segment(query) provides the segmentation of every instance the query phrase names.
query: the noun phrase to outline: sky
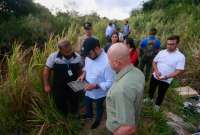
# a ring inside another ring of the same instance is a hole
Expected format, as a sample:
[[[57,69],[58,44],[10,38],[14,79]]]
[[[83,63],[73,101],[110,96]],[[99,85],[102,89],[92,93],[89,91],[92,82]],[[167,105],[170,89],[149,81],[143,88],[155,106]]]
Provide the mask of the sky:
[[[95,12],[102,17],[106,17],[110,19],[124,19],[128,18],[132,9],[137,9],[142,7],[142,2],[147,0],[34,0],[34,2],[39,3],[44,6],[48,8],[52,13],[56,13],[58,11],[62,11],[64,12],[68,10],[68,11],[72,11],[72,10],[76,11],[81,15],[89,14]]]

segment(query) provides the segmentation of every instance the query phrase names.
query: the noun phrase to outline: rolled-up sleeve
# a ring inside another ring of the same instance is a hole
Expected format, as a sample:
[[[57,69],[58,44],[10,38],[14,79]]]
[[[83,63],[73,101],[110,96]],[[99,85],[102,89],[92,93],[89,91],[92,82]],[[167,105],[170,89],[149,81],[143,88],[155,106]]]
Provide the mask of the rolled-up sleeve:
[[[102,90],[107,91],[111,86],[113,82],[115,76],[115,72],[111,69],[110,65],[107,65],[104,70],[103,73],[104,81],[98,84]]]

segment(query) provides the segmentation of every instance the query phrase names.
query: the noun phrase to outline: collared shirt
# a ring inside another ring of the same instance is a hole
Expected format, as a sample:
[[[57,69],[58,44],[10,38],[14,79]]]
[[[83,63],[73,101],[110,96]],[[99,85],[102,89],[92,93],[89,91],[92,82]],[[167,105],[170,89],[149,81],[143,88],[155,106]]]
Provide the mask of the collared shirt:
[[[155,37],[157,36],[151,35],[148,37],[143,39],[140,44],[140,48],[142,48],[142,49],[146,47],[148,44],[150,39],[151,40],[155,40],[155,49],[160,49],[160,44],[161,46],[160,40],[157,38]]]
[[[160,51],[155,57],[153,61],[158,64],[157,65],[158,70],[161,74],[161,76],[166,76],[174,72],[176,71],[174,70],[184,70],[185,64],[185,56],[177,49],[176,51],[172,52],[168,52],[167,49]],[[174,78],[170,78],[166,80],[161,80],[170,84],[173,79]],[[154,72],[153,74],[156,79],[158,78],[156,76]]]
[[[106,99],[107,118],[106,125],[107,129],[113,132],[115,129],[124,124],[133,125],[137,125],[138,123],[140,109],[141,107],[141,103],[143,95],[145,79],[143,73],[138,69],[131,65],[129,65],[124,69],[117,74],[112,86],[108,92]]]
[[[91,58],[86,57],[85,61],[85,65],[84,69],[86,73],[86,81],[92,84],[97,84],[101,87],[98,89],[94,89],[90,91],[86,91],[85,95],[93,99],[98,99],[106,96],[108,90],[111,86],[114,79],[114,76],[115,74],[108,62],[108,58],[106,53],[105,53],[102,48],[102,51],[100,55],[94,60],[90,59]]]
[[[72,57],[69,59],[67,59],[60,54],[59,51],[57,51],[51,54],[50,55],[47,59],[46,64],[46,66],[52,69],[54,64],[71,64],[69,63],[73,64],[77,63],[81,63],[81,58],[79,54],[76,53],[72,54],[76,57]]]

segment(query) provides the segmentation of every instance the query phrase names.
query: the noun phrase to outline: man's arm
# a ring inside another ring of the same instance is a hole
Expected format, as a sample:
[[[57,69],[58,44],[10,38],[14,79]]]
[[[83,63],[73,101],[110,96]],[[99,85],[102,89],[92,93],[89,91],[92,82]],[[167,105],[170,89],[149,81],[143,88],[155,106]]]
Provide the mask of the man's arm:
[[[77,80],[82,81],[84,81],[86,73],[83,69],[82,72],[80,76],[79,76]]]
[[[176,69],[178,70],[174,70],[176,71],[172,73],[168,75],[167,75],[160,79],[161,80],[165,80],[171,78],[173,78],[184,72],[184,70],[182,70]]]
[[[161,75],[161,74],[158,69],[157,67],[157,63],[153,61],[152,64],[153,68],[153,72],[154,71],[157,78],[158,79]]]
[[[105,80],[105,81],[102,82],[97,85],[102,89],[102,90],[107,91],[111,86],[113,82],[115,75],[115,73],[110,66],[111,65],[107,65],[104,70],[103,75],[103,76]]]
[[[123,125],[121,126],[114,131],[113,135],[134,135],[132,134],[136,133],[136,127],[134,126],[127,125]]]
[[[43,72],[43,78],[44,88],[45,92],[49,93],[51,91],[51,87],[50,84],[49,79],[51,75],[51,69],[49,67],[45,66]]]
[[[128,90],[123,90],[126,92],[118,93],[116,96],[114,102],[115,102],[116,112],[116,119],[118,124],[116,126],[118,125],[118,127],[116,127],[113,133],[115,134],[113,135],[131,135],[135,133],[136,133],[136,114],[135,109],[136,107],[134,102],[136,98],[136,93],[129,93]],[[127,87],[123,89],[135,89],[125,86]]]
[[[107,65],[102,73],[103,75],[101,76],[103,76],[105,80],[102,82],[98,84],[86,84],[85,89],[87,91],[91,91],[89,90],[101,88],[102,90],[107,91],[111,86],[113,82],[115,74],[114,72],[109,65],[108,66]]]
[[[176,70],[173,72],[163,77],[162,80],[167,80],[165,79],[173,78],[184,72],[185,66],[185,57],[182,57],[178,62],[176,66]]]

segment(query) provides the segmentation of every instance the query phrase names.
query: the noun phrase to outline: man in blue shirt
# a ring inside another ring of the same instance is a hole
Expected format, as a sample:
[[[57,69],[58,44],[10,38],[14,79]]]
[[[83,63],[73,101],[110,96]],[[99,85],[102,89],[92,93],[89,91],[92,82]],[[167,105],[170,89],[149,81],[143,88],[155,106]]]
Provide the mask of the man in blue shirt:
[[[108,89],[111,87],[114,77],[114,72],[110,66],[108,62],[108,58],[107,55],[102,48],[100,48],[99,40],[95,39],[97,38],[90,37],[85,40],[83,44],[82,50],[82,54],[86,57],[85,62],[85,66],[83,70],[83,74],[79,77],[79,80],[84,80],[84,79],[89,83],[84,87],[85,93],[85,100],[86,112],[84,116],[82,117],[87,118],[92,118],[93,116],[93,112],[92,103],[94,102],[96,105],[96,117],[95,121],[91,127],[91,129],[94,129],[98,127],[100,123],[103,112],[103,103],[107,94]]]
[[[152,66],[152,63],[153,59],[158,52],[159,52],[160,46],[161,45],[160,41],[156,36],[157,30],[155,28],[151,28],[149,32],[149,36],[143,39],[140,44],[140,65],[139,67],[143,72],[145,67],[146,68],[145,75],[145,79],[148,80]]]

